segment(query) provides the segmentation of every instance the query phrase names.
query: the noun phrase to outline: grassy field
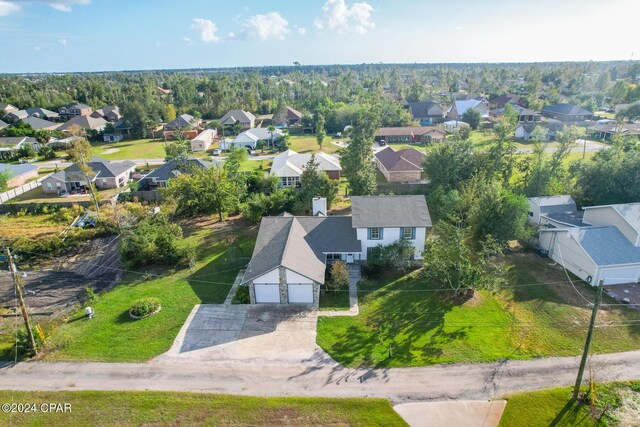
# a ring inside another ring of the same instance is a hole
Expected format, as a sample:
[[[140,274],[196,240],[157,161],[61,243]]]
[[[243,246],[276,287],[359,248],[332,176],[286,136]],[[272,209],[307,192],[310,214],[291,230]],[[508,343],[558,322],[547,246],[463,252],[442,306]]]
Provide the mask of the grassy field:
[[[517,254],[509,257],[511,285],[528,285],[491,292],[478,290],[473,298],[462,303],[454,298],[452,291],[439,291],[434,284],[427,283],[419,277],[419,271],[405,276],[375,281],[363,281],[359,286],[360,315],[349,318],[319,318],[317,341],[336,361],[348,366],[403,367],[459,362],[484,362],[502,359],[529,359],[537,357],[578,355],[582,349],[590,310],[569,284],[535,285],[541,283],[555,283],[567,280],[562,272],[548,266],[548,261],[529,254]],[[640,349],[640,326],[616,325],[619,321],[640,319],[640,313],[622,306],[604,308],[599,315],[599,325],[614,323],[611,327],[601,327],[596,330],[592,347],[593,353],[602,353]],[[592,287],[577,283],[578,290],[590,301],[596,296]],[[390,343],[393,349],[393,358],[387,358]]]
[[[319,306],[320,310],[349,310],[350,307],[349,302],[349,297],[348,286],[336,290],[330,289],[324,289],[324,285],[321,290],[320,295]]]
[[[565,426],[630,425],[636,425],[638,413],[640,409],[640,382],[622,382],[596,385],[596,400],[593,413],[588,406],[572,401],[570,388],[559,388],[539,391],[519,393],[506,396],[507,404],[500,423],[500,427],[528,426],[532,427],[555,426]]]
[[[160,140],[142,139],[137,140],[129,140],[111,143],[97,142],[92,143],[94,154],[109,160],[122,160],[145,159],[164,159],[165,155],[164,146],[164,142]]]
[[[316,135],[292,135],[290,138],[290,148],[298,153],[317,152],[334,153],[338,151],[340,147],[330,142],[333,141],[337,141],[340,139],[336,139],[329,136],[325,137],[321,151],[316,141]]]
[[[41,426],[54,425],[77,426],[185,425],[258,426],[317,426],[321,425],[344,426],[406,426],[405,422],[394,412],[389,401],[381,399],[353,398],[346,399],[330,398],[298,398],[251,397],[193,393],[157,392],[113,392],[91,391],[35,392],[1,391],[0,396],[1,402],[34,402],[41,403],[62,402],[71,404],[71,413],[54,413],[0,414],[0,424],[16,426]]]
[[[112,290],[102,294],[92,306],[97,314],[92,320],[85,319],[82,308],[73,313],[65,323],[55,326],[48,340],[47,350],[42,354],[43,359],[124,362],[145,361],[168,350],[194,305],[201,303],[222,303],[228,293],[240,267],[246,263],[252,252],[256,231],[254,227],[220,228],[214,219],[196,219],[185,227],[187,239],[196,245],[197,263],[193,272],[188,269],[173,271],[149,270],[158,275],[145,279],[145,269],[141,268],[138,272],[126,272],[120,284]],[[145,297],[158,297],[163,309],[157,314],[146,319],[134,320],[127,313],[134,301]]]
[[[246,172],[250,172],[259,171],[269,172],[271,168],[272,162],[271,160],[250,160],[248,159],[240,163],[240,171]]]
[[[45,238],[58,235],[69,223],[57,221],[55,214],[31,214],[27,215],[5,214],[0,214],[0,237],[11,239],[19,237]]]

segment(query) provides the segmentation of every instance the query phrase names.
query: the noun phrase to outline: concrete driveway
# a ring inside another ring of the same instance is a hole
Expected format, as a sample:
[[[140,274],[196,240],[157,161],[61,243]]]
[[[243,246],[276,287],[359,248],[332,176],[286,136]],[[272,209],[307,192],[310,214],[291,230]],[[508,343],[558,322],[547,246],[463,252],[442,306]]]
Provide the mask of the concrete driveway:
[[[333,360],[316,344],[317,311],[302,305],[220,305],[206,304],[196,306],[183,326],[170,350],[154,359],[155,362],[225,362],[229,364],[245,364],[252,359],[262,364],[267,363],[286,364],[325,363]]]

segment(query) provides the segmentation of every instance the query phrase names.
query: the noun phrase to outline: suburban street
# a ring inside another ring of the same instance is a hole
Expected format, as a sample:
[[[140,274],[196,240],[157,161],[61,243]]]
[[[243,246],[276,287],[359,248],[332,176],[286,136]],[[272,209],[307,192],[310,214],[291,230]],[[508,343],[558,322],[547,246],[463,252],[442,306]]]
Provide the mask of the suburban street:
[[[251,361],[198,362],[193,361],[136,363],[24,362],[15,366],[5,365],[0,380],[0,389],[17,390],[162,390],[223,393],[264,396],[388,397],[395,403],[414,401],[465,399],[490,399],[510,392],[573,385],[577,371],[578,357],[540,359],[527,361],[510,361],[481,364],[457,364],[415,368],[366,370],[345,368],[330,360],[297,365]],[[592,364],[599,367],[597,375],[601,381],[640,379],[640,351],[593,356]]]

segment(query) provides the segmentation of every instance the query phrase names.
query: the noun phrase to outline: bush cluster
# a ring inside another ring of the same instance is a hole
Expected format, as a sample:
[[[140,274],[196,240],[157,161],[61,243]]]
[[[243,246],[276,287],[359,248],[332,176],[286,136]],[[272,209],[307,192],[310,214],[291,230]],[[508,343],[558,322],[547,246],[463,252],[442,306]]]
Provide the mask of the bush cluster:
[[[160,309],[160,301],[156,298],[151,297],[138,300],[133,304],[129,310],[129,314],[133,317],[145,317],[153,314]]]

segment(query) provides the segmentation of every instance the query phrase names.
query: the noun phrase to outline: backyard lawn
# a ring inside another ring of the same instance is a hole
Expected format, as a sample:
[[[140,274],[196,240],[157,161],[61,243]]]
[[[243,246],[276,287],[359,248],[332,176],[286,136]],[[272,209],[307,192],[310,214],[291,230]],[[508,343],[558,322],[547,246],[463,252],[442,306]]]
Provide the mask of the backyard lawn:
[[[529,254],[514,254],[507,259],[511,266],[510,281],[511,285],[526,285],[494,291],[477,291],[474,297],[462,303],[454,298],[452,291],[444,291],[420,278],[418,271],[406,276],[374,281],[363,281],[359,286],[359,315],[351,318],[319,318],[317,343],[339,362],[348,366],[400,367],[459,362],[486,362],[501,359],[526,359],[549,356],[570,356],[579,354],[583,346],[590,310],[569,284],[537,285],[567,281],[562,271],[549,267],[548,261]],[[615,322],[640,319],[640,312],[624,307],[605,307],[600,313],[592,347],[594,353],[625,351],[640,348],[640,325],[620,325]],[[576,282],[577,289],[590,301],[596,296],[592,287]],[[393,357],[387,357],[391,344]],[[606,297],[605,303],[613,301]]]
[[[316,136],[314,135],[293,135],[289,137],[290,145],[290,149],[299,153],[315,152],[336,153],[341,147],[331,143],[333,141],[344,141],[344,139],[335,139],[330,136],[325,137],[321,151],[317,143]]]
[[[240,162],[240,171],[245,172],[263,171],[265,173],[270,171],[272,163],[272,160],[252,160],[248,159]]]
[[[198,226],[185,226],[185,235],[196,247],[198,259],[192,273],[188,268],[175,271],[149,269],[150,274],[144,274],[148,269],[140,268],[135,272],[126,272],[120,284],[112,290],[100,295],[93,305],[96,315],[92,320],[85,319],[83,308],[71,314],[67,322],[54,327],[42,358],[49,360],[70,360],[124,362],[139,362],[147,360],[168,350],[194,305],[201,303],[222,303],[228,293],[240,267],[246,264],[252,252],[256,232],[255,227],[227,226],[221,229],[213,219],[199,220]],[[135,300],[146,297],[157,297],[163,306],[160,312],[146,319],[133,320],[127,312]]]
[[[149,159],[164,159],[165,155],[164,142],[160,140],[142,139],[137,140],[127,140],[119,142],[108,143],[100,142],[92,142],[94,154],[99,156],[108,160],[126,160]]]
[[[151,391],[135,392],[107,391],[71,391],[47,392],[0,391],[0,398],[4,402],[52,402],[69,403],[72,411],[65,413],[47,413],[40,411],[33,413],[0,414],[0,424],[16,426],[51,425],[78,426],[184,425],[265,426],[315,426],[322,425],[345,426],[407,426],[393,409],[389,401],[383,399],[353,398],[252,397],[196,393],[160,392]]]
[[[635,425],[640,408],[640,382],[631,382],[596,384],[596,392],[595,413],[591,413],[588,406],[571,400],[571,388],[560,388],[538,391],[518,393],[506,396],[507,404],[500,423],[500,427],[512,427],[527,426],[531,427],[562,426],[572,426],[621,425]],[[607,408],[599,423],[597,419],[605,407]]]

